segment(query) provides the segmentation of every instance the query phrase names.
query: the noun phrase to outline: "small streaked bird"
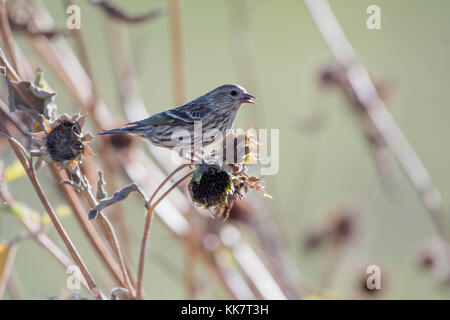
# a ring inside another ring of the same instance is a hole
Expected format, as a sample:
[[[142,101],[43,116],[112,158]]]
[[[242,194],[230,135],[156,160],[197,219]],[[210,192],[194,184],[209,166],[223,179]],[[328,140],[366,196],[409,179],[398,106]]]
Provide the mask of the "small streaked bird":
[[[198,143],[200,138],[203,147],[212,143],[221,135],[225,136],[227,130],[232,128],[238,111],[240,107],[243,103],[255,103],[255,97],[247,92],[243,87],[231,84],[225,84],[186,104],[154,115],[142,120],[128,123],[126,127],[104,131],[98,134],[121,134],[125,133],[144,137],[157,146],[168,148],[187,144],[183,141],[190,141],[190,144]],[[194,124],[199,125],[197,124],[201,123],[202,132],[201,137],[194,133]],[[190,134],[190,140],[184,139],[180,140],[175,137],[184,136]]]

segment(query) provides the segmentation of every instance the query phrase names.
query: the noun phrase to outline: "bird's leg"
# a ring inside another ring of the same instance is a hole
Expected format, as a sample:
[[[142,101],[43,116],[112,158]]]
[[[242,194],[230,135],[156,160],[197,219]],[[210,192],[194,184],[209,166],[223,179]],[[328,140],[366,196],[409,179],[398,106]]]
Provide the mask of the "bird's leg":
[[[190,157],[191,165],[195,164],[196,161],[200,163],[203,158],[204,153],[202,149],[201,152],[198,152],[194,151],[190,152]]]
[[[190,154],[190,162],[191,166],[194,165],[195,161],[194,162],[195,153],[193,150]]]

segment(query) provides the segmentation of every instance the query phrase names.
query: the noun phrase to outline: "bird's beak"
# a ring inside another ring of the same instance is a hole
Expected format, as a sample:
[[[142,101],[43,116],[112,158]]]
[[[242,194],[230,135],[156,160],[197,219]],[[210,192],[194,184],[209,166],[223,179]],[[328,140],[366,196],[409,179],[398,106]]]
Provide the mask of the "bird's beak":
[[[257,102],[253,99],[257,99],[252,95],[247,93],[244,93],[242,97],[239,99],[243,102],[241,103],[255,103]]]

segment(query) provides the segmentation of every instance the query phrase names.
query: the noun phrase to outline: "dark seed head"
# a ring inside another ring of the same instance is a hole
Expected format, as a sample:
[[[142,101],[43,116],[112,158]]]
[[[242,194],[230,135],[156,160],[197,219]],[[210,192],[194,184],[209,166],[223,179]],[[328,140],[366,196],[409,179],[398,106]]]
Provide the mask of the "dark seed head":
[[[194,173],[188,187],[193,201],[197,204],[208,208],[210,207],[214,207],[221,204],[226,204],[228,195],[232,193],[234,188],[232,178],[225,169],[215,164],[203,164],[198,167]]]
[[[79,138],[80,130],[79,126],[75,123],[70,121],[65,121],[55,128],[48,134],[47,139],[46,145],[50,158],[55,161],[59,161],[72,160],[76,158],[83,150],[83,145]]]

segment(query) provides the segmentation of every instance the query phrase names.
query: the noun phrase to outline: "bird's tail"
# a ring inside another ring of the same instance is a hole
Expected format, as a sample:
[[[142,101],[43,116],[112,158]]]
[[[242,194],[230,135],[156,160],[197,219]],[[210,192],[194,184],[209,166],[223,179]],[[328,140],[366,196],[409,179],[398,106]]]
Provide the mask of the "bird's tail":
[[[98,133],[100,135],[113,134],[118,134],[129,133],[133,134],[135,132],[136,126],[131,126],[129,127],[118,128],[116,129],[106,130],[102,132]]]

